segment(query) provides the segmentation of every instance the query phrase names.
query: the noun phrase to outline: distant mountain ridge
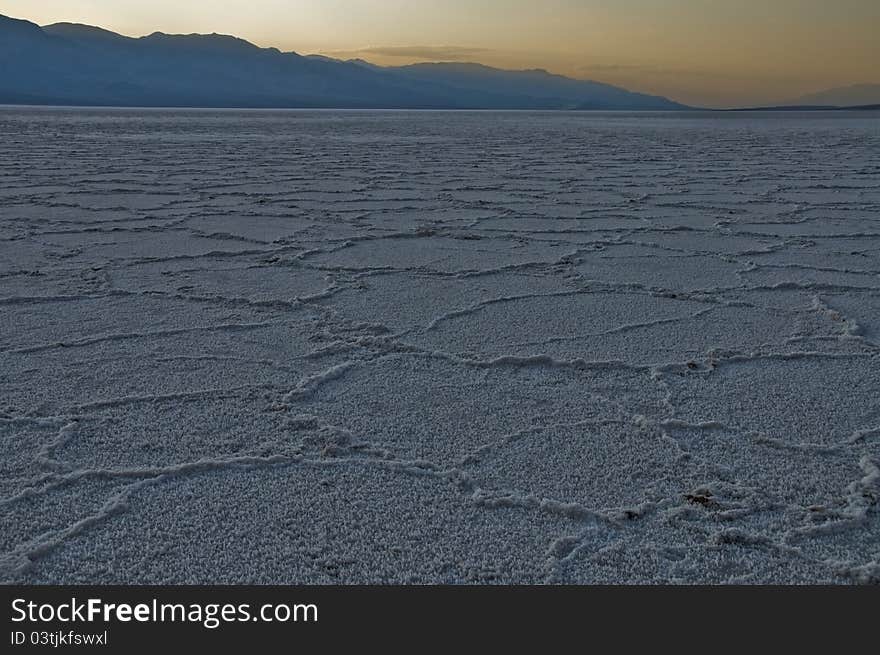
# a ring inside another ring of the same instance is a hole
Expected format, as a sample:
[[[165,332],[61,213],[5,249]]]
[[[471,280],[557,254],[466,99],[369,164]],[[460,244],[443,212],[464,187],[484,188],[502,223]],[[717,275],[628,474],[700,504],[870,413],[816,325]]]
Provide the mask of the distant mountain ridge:
[[[540,70],[506,71],[476,64],[440,63],[383,68],[360,60],[343,61],[259,47],[237,37],[215,34],[170,35],[159,32],[135,39],[96,27],[65,22],[42,27],[33,23],[0,16],[0,104],[275,108],[385,108],[680,110],[688,107],[662,97],[632,92],[612,85],[563,77]]]
[[[787,104],[847,107],[866,106],[880,104],[880,84],[860,84],[850,86],[831,89],[803,96]]]

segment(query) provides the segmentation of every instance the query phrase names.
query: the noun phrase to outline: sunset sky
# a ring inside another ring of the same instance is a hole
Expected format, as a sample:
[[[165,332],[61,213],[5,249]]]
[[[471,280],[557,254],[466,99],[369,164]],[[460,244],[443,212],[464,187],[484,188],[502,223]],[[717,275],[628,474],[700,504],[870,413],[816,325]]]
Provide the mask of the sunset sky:
[[[880,0],[589,0],[319,0],[51,0],[0,0],[0,13],[42,24],[65,21],[93,24],[134,37],[158,31],[171,33],[214,32],[238,35],[262,46],[347,58],[356,56],[380,64],[403,64],[418,61],[474,61],[506,68],[542,68],[571,76],[616,84],[635,90],[665,95],[688,104],[719,106],[773,103],[831,87],[880,82]]]

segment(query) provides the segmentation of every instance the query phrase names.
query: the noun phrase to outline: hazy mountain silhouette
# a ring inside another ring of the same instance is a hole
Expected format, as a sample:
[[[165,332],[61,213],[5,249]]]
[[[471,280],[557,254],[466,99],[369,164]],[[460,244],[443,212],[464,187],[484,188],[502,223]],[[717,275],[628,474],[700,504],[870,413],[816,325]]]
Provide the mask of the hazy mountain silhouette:
[[[40,27],[32,23],[0,16],[0,103],[123,106],[255,107],[466,108],[597,109],[661,110],[686,108],[665,98],[630,92],[610,85],[567,78],[542,71],[505,71],[475,64],[444,63],[382,68],[359,60],[342,61],[320,56],[305,56],[272,48],[261,48],[236,37],[214,34],[171,35],[160,33],[134,39],[96,27],[66,23]]]
[[[835,88],[804,96],[795,100],[790,104],[837,106],[860,106],[880,104],[880,84],[861,84],[847,87]]]

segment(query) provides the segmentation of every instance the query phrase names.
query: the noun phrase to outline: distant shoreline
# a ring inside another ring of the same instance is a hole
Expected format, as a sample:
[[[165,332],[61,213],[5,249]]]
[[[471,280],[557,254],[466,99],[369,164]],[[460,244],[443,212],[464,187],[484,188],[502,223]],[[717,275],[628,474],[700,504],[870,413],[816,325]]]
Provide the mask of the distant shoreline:
[[[780,106],[756,107],[738,108],[714,110],[706,110],[710,111],[739,112],[774,112],[797,111],[873,111],[880,110],[880,104],[871,104],[867,105],[847,106],[817,106],[809,105],[801,106],[797,105],[789,106],[784,105]]]
[[[288,111],[383,112],[432,112],[455,113],[485,112],[498,113],[545,113],[564,114],[568,113],[667,114],[728,113],[843,112],[850,111],[857,112],[880,111],[880,104],[852,106],[781,106],[730,108],[712,108],[686,107],[679,109],[646,109],[518,108],[464,107],[453,108],[447,107],[404,107],[309,106],[206,106],[184,105],[134,105],[0,102],[0,109],[95,109],[118,110],[159,111],[171,110],[184,111],[232,111],[277,112]]]

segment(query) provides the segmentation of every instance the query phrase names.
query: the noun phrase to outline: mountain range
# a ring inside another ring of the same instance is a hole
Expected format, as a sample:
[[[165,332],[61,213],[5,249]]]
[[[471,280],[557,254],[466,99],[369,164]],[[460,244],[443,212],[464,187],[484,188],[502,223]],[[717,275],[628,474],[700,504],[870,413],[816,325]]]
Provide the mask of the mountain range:
[[[880,84],[860,84],[851,86],[831,89],[807,95],[792,101],[788,104],[824,106],[863,106],[880,104]]]
[[[42,27],[31,22],[0,16],[0,103],[62,105],[273,108],[407,108],[677,110],[687,107],[666,98],[638,93],[598,82],[573,79],[539,70],[509,71],[468,63],[431,63],[382,68],[360,60],[343,61],[321,56],[308,56],[257,46],[239,38],[216,34],[171,35],[158,32],[135,39],[96,27],[64,22]]]

